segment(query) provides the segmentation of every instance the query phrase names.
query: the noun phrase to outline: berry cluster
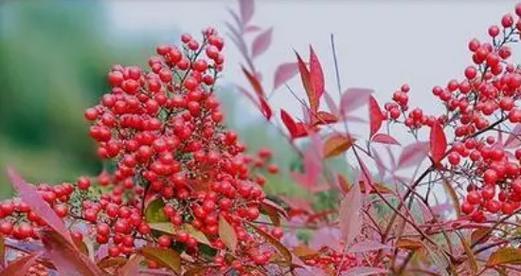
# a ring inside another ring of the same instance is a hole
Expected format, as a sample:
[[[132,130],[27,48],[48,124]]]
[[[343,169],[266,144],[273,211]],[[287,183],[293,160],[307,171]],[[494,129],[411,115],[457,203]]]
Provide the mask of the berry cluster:
[[[215,80],[223,67],[223,40],[213,28],[203,31],[203,40],[200,42],[188,35],[181,36],[182,48],[166,45],[157,47],[157,56],[149,59],[150,73],[135,67],[115,66],[108,76],[112,91],[102,97],[100,104],[86,111],[85,117],[93,123],[89,133],[99,144],[98,151],[99,157],[117,160],[114,174],[112,195],[102,195],[102,202],[86,205],[85,218],[92,222],[99,221],[101,213],[112,220],[96,224],[97,243],[108,243],[112,234],[112,244],[125,246],[111,247],[109,254],[113,256],[132,253],[134,230],[145,239],[152,229],[142,218],[144,202],[149,198],[158,198],[165,204],[161,211],[175,229],[186,229],[177,231],[175,235],[165,234],[153,238],[160,247],[167,248],[182,243],[190,254],[198,254],[198,241],[193,235],[193,231],[201,232],[210,240],[210,246],[223,252],[216,255],[215,262],[222,269],[232,264],[225,256],[226,246],[219,236],[219,224],[222,217],[234,228],[239,244],[236,253],[257,248],[260,239],[251,233],[245,223],[256,220],[260,214],[259,205],[265,197],[261,187],[266,180],[260,175],[254,175],[253,170],[267,166],[268,172],[277,173],[278,167],[266,164],[272,153],[262,149],[257,159],[243,154],[246,148],[239,140],[236,133],[225,130],[219,104],[213,93]],[[262,254],[251,252],[240,263],[266,264],[273,250],[264,250]],[[113,197],[130,194],[138,195],[125,206],[113,201]]]
[[[511,214],[521,206],[521,180],[520,175],[521,149],[513,151],[503,141],[486,133],[491,132],[511,134],[516,124],[521,123],[521,109],[514,104],[521,94],[521,71],[511,59],[511,50],[508,44],[516,42],[521,30],[521,4],[515,8],[515,17],[510,14],[503,16],[500,26],[493,25],[487,30],[492,42],[481,42],[473,38],[467,46],[472,55],[472,64],[465,69],[461,80],[454,79],[449,81],[445,87],[435,86],[431,91],[446,106],[446,114],[437,117],[426,115],[420,107],[409,111],[408,100],[409,86],[404,84],[401,89],[393,94],[392,102],[385,104],[386,116],[393,122],[402,123],[414,133],[424,126],[431,126],[437,120],[446,129],[452,129],[455,140],[446,156],[451,169],[437,167],[441,173],[458,185],[466,186],[468,193],[461,207],[463,212],[470,215],[474,221],[482,222],[486,219],[485,212]]]

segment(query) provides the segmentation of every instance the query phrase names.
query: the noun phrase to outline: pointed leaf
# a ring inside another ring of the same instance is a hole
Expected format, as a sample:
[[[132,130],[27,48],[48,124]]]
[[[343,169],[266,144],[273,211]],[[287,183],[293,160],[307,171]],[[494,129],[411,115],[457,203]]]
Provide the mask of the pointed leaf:
[[[369,101],[369,108],[370,130],[370,137],[377,133],[380,128],[385,117],[380,108],[377,101],[376,100],[373,96],[370,96]]]
[[[246,32],[244,33],[256,32],[261,30],[262,29],[258,26],[252,25],[250,25],[246,27],[244,31]]]
[[[227,247],[233,252],[235,251],[238,243],[237,235],[233,226],[229,224],[229,222],[221,215],[219,218],[219,223],[218,230],[220,239],[221,239],[226,246]]]
[[[242,23],[245,25],[250,21],[253,16],[254,12],[254,0],[239,0],[239,4],[241,19]]]
[[[68,275],[72,276],[76,275],[81,276],[99,276],[104,274],[88,257],[79,251],[71,244],[64,239],[61,235],[54,231],[43,230],[41,233],[41,238],[46,250],[46,254],[50,259],[56,268],[60,275]]]
[[[265,199],[260,203],[261,213],[267,214],[272,222],[275,226],[280,226],[281,223],[280,216],[287,218],[288,215],[284,209],[276,203],[268,199]]]
[[[360,253],[378,250],[392,248],[389,246],[381,243],[381,242],[370,240],[366,240],[368,241],[363,241],[355,244],[350,247],[348,251],[350,253]]]
[[[521,249],[508,247],[504,247],[506,248],[501,248],[496,251],[490,255],[486,265],[489,267],[505,264],[521,264]]]
[[[345,115],[350,112],[368,103],[371,95],[374,91],[370,89],[364,88],[348,88],[342,95],[340,105],[340,110],[341,114]]]
[[[468,259],[467,260],[471,269],[472,273],[472,275],[476,275],[478,271],[478,266],[476,258],[467,240],[457,232],[455,232],[459,234],[458,235],[465,251],[466,255]]]
[[[521,124],[517,124],[513,129],[506,140],[504,144],[504,147],[508,148],[512,148],[519,147],[521,144]]]
[[[407,238],[401,238],[395,243],[395,247],[404,249],[413,250],[413,251],[416,250],[421,249],[425,247],[423,243],[421,241]]]
[[[42,253],[40,252],[35,252],[26,256],[18,258],[8,264],[6,268],[1,271],[0,272],[0,276],[23,276],[28,275],[29,268],[36,263],[37,259],[39,258]]]
[[[430,147],[431,157],[434,163],[436,164],[440,162],[443,158],[445,154],[447,147],[447,141],[445,135],[441,126],[439,122],[435,121],[431,129],[430,136]]]
[[[310,48],[310,58],[309,62],[310,70],[309,69],[311,85],[313,86],[313,89],[317,96],[318,100],[319,101],[324,92],[325,88],[324,80],[324,76],[321,64],[313,49],[310,44],[309,50]]]
[[[338,118],[334,115],[328,112],[324,111],[318,111],[313,117],[313,125],[315,126],[319,125],[332,124],[337,122],[338,120]]]
[[[387,275],[389,271],[385,269],[381,268],[374,267],[358,266],[347,270],[340,275],[345,276],[359,276],[380,275]]]
[[[400,145],[400,144],[396,139],[389,135],[380,133],[378,134],[374,134],[376,135],[372,136],[371,141],[378,143],[384,144],[395,145]]]
[[[71,236],[64,223],[58,216],[55,212],[41,196],[38,192],[35,186],[28,184],[13,168],[8,168],[7,172],[13,187],[17,192],[23,202],[24,202],[30,206],[32,211],[40,217],[47,225],[58,233],[63,237],[71,244],[73,244]]]
[[[248,80],[254,91],[259,97],[264,97],[265,95],[264,91],[260,82],[257,77],[254,73],[248,71],[245,67],[241,66],[242,70],[244,74]]]
[[[478,243],[482,243],[488,240],[488,237],[491,233],[490,228],[478,228],[471,233],[471,243],[474,245]]]
[[[264,97],[260,96],[259,95],[259,100],[262,114],[263,114],[265,118],[269,121],[271,118],[272,114],[272,110],[270,106]]]
[[[302,124],[296,123],[293,119],[285,110],[281,109],[281,118],[284,124],[288,130],[292,139],[305,136],[307,135],[307,133],[303,127]]]
[[[270,28],[261,33],[253,40],[251,48],[252,48],[252,58],[254,58],[260,55],[266,51],[271,43],[272,38],[272,34],[273,28]]]
[[[5,255],[6,251],[5,244],[5,238],[1,233],[0,235],[0,267],[2,267],[2,269],[5,265]]]
[[[158,198],[149,203],[145,210],[145,219],[148,223],[159,222],[169,222],[168,218],[165,214],[163,210],[165,204],[161,198]]]
[[[325,247],[329,247],[335,249],[342,250],[341,245],[339,242],[341,235],[340,229],[334,227],[326,226],[324,226],[315,231],[314,232],[312,238],[308,243],[311,249],[319,251]]]
[[[339,110],[335,101],[327,91],[325,91],[324,96],[327,106],[330,112],[336,116],[340,116],[340,114]]]
[[[143,257],[139,255],[132,255],[126,262],[123,266],[118,269],[118,274],[122,276],[128,276],[139,275],[140,264],[143,259]]]
[[[181,230],[191,235],[196,240],[200,243],[207,244],[207,245],[211,244],[206,235],[189,224],[183,224],[182,226],[178,227],[174,227],[174,225],[170,222],[158,222],[156,223],[150,223],[149,225],[151,229],[173,235],[177,234]]]
[[[340,206],[339,215],[339,224],[341,232],[341,239],[344,243],[346,247],[350,246],[356,237],[360,232],[362,224],[360,216],[363,202],[361,193],[359,185],[353,185],[349,192],[345,195],[341,202]]]
[[[317,94],[311,81],[311,77],[310,72],[307,67],[305,63],[299,55],[300,54],[296,53],[297,57],[298,67],[302,82],[304,88],[308,97],[308,99],[311,111],[314,112],[318,111],[319,103],[319,95]]]
[[[140,248],[139,252],[146,258],[155,261],[161,265],[168,268],[177,273],[180,273],[181,269],[181,258],[178,252],[169,248],[161,248],[155,247],[148,246]]]
[[[126,264],[128,260],[127,259],[126,257],[108,257],[108,256],[97,262],[97,266],[102,269],[114,267],[120,267]]]
[[[326,140],[324,144],[324,158],[327,158],[336,156],[341,154],[348,150],[352,145],[354,141],[351,137],[344,135],[338,134],[334,134],[329,137]]]
[[[291,62],[287,62],[289,63],[284,63],[279,65],[275,71],[274,80],[273,90],[277,89],[278,88],[296,75],[298,71],[298,68],[297,63]]]
[[[292,260],[292,255],[290,251],[285,246],[272,236],[261,229],[252,223],[249,223],[250,228],[251,227],[262,237],[269,243],[277,249],[282,256],[286,261],[290,265]]]
[[[452,206],[456,213],[457,217],[458,218],[462,217],[461,216],[459,201],[458,197],[456,192],[449,181],[445,178],[443,178],[443,184],[444,188],[448,195],[452,203]]]
[[[303,167],[305,173],[301,174],[294,172],[293,176],[297,183],[307,190],[312,191],[317,185],[319,181],[323,168],[322,160],[323,158],[322,152],[318,149],[322,148],[322,142],[319,137],[316,133],[311,135],[311,145],[309,145],[304,153],[304,160]]]
[[[380,179],[384,179],[383,178],[385,175],[387,168],[383,160],[378,151],[373,148],[375,147],[371,147],[371,152],[373,155],[374,160],[377,167]]]
[[[417,142],[407,146],[403,148],[402,152],[399,157],[398,166],[400,168],[404,168],[419,164],[427,155],[427,142]]]

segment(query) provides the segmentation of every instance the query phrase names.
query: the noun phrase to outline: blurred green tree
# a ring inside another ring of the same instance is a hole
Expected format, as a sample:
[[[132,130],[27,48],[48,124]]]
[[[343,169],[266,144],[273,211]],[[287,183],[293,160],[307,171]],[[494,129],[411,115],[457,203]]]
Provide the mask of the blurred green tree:
[[[105,81],[106,73],[112,61],[117,59],[129,61],[130,54],[116,51],[108,46],[104,34],[105,19],[101,3],[89,1],[8,1],[0,5],[0,81],[2,88],[0,95],[0,165],[3,169],[7,165],[15,166],[30,179],[47,182],[53,182],[65,179],[71,179],[80,174],[93,174],[99,171],[100,165],[95,156],[92,143],[87,136],[87,125],[82,118],[83,110],[97,101],[98,96],[108,88]],[[6,195],[9,186],[5,177],[0,177],[0,195]]]

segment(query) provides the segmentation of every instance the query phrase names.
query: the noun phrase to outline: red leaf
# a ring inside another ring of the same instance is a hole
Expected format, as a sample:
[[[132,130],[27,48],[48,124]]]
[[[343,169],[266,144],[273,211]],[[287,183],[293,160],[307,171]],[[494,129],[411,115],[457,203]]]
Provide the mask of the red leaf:
[[[272,38],[272,34],[273,28],[270,28],[261,33],[253,40],[251,48],[252,48],[252,58],[254,58],[260,55],[266,51],[271,43]]]
[[[73,241],[68,230],[62,220],[58,216],[55,212],[40,195],[37,190],[34,186],[27,183],[25,181],[13,168],[8,168],[7,172],[13,187],[17,192],[23,202],[24,202],[30,206],[32,211],[40,217],[50,227],[62,236],[66,240],[73,245]]]
[[[53,231],[42,231],[42,241],[46,249],[46,253],[58,271],[60,275],[97,276],[103,275],[103,272],[85,255],[76,249],[73,245],[69,243],[59,234]]]
[[[299,184],[304,188],[311,191],[316,187],[319,181],[323,168],[322,160],[323,156],[320,150],[322,147],[322,142],[317,134],[313,134],[311,137],[311,145],[309,145],[304,153],[304,158],[303,162],[304,172],[303,174],[299,173],[293,173],[293,176],[298,184]]]
[[[243,72],[248,80],[254,91],[258,96],[263,97],[265,96],[264,91],[261,84],[256,76],[247,70],[245,67],[241,66]]]
[[[373,96],[370,96],[369,101],[369,108],[370,128],[370,137],[377,133],[380,128],[385,117],[382,112],[376,100]]]
[[[233,226],[221,215],[219,218],[218,232],[220,238],[226,246],[228,248],[233,252],[236,250],[238,242],[237,235]]]
[[[319,105],[319,97],[317,93],[315,91],[314,86],[311,82],[311,77],[310,72],[307,67],[305,63],[299,55],[300,54],[296,53],[297,57],[298,65],[299,72],[301,77],[302,83],[307,94],[311,111],[315,113],[318,109]]]
[[[384,249],[388,249],[391,248],[387,245],[381,243],[381,242],[371,240],[367,240],[355,244],[349,248],[348,252],[351,253],[359,253]]]
[[[301,198],[295,197],[280,196],[281,199],[289,206],[290,210],[294,210],[301,211],[308,213],[313,213],[313,209],[309,201],[306,200]]]
[[[244,59],[249,59],[249,53],[247,47],[244,42],[241,35],[237,29],[230,24],[226,22],[225,23],[225,24],[228,28],[230,32],[228,35],[229,37],[239,50]]]
[[[0,272],[0,276],[23,276],[28,275],[28,271],[31,266],[35,264],[37,260],[43,252],[35,252],[26,256],[18,258],[8,264],[8,266]]]
[[[340,110],[341,114],[345,114],[358,108],[368,103],[370,97],[374,90],[363,88],[349,88],[342,94],[340,106]]]
[[[326,90],[324,97],[329,110],[330,110],[331,113],[339,117],[340,113],[337,106],[335,102],[329,93]]]
[[[296,63],[289,62],[291,63],[286,63],[280,64],[277,68],[275,72],[274,81],[274,85],[273,90],[277,89],[278,88],[285,83],[290,79],[296,75],[298,71],[298,67]]]
[[[343,273],[342,272],[342,276],[359,276],[378,275],[387,275],[389,271],[385,269],[381,268],[373,267],[362,266],[358,266],[348,270]]]
[[[513,129],[504,144],[504,145],[506,148],[510,148],[519,147],[521,144],[521,124],[517,124]]]
[[[329,124],[336,123],[338,120],[338,118],[334,115],[328,112],[324,111],[318,111],[313,117],[313,124],[314,126],[319,125]]]
[[[400,155],[398,163],[398,167],[402,168],[409,167],[414,165],[418,165],[426,156],[428,151],[426,142],[419,142],[408,145],[404,148],[403,149],[401,154]]]
[[[254,0],[239,0],[240,13],[242,22],[245,25],[250,21],[254,13]]]
[[[360,233],[362,222],[360,216],[360,212],[362,208],[363,201],[362,200],[362,196],[359,185],[352,185],[352,187],[342,200],[340,205],[339,216],[339,225],[341,230],[341,234],[342,240],[346,246],[350,246],[356,237]]]
[[[338,245],[338,241],[340,237],[339,229],[331,227],[325,226],[313,232],[313,236],[309,243],[310,248],[318,251],[325,247],[332,247],[333,244],[335,249]]]
[[[254,32],[260,31],[261,29],[260,27],[252,25],[248,26],[245,29],[245,33]]]
[[[312,47],[310,45],[310,58],[309,62],[310,70],[310,80],[313,87],[314,92],[316,93],[317,101],[319,101],[324,92],[324,85],[325,87],[324,81],[324,77],[322,68],[318,58],[315,53]]]
[[[125,262],[124,265],[119,268],[118,271],[119,275],[127,275],[131,276],[135,275],[139,275],[140,263],[143,261],[143,257],[140,255],[132,255],[128,260],[124,258]]]
[[[431,157],[434,163],[436,164],[440,162],[443,158],[445,154],[447,147],[447,142],[444,131],[439,122],[435,121],[431,129],[430,136],[430,147]]]
[[[268,121],[270,120],[272,115],[272,111],[270,106],[264,97],[259,96],[260,105],[261,111],[265,117]]]
[[[372,137],[371,141],[378,143],[384,144],[388,144],[392,145],[392,144],[396,145],[400,145],[400,143],[394,138],[393,137],[386,134],[378,133],[380,134],[376,134],[373,136]]]
[[[307,131],[302,123],[296,123],[293,119],[285,110],[281,109],[281,118],[284,124],[288,130],[292,139],[298,138],[299,137],[303,137],[307,135]]]
[[[379,176],[382,180],[385,175],[385,173],[387,169],[380,155],[377,150],[374,149],[374,147],[371,147],[373,155],[374,160],[378,170]]]

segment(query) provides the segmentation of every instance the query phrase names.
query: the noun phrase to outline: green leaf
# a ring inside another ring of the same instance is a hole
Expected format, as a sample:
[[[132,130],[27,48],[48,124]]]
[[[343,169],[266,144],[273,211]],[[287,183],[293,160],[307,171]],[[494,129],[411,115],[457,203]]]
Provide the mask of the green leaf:
[[[26,275],[30,267],[35,263],[42,253],[43,252],[35,252],[28,255],[14,260],[14,261],[10,262],[8,266],[0,272],[0,276],[19,276]]]
[[[150,203],[146,208],[145,213],[145,217],[146,221],[150,223],[159,222],[168,222],[169,220],[165,214],[164,213],[163,209],[165,205],[165,204],[162,199],[158,198]]]
[[[198,242],[206,244],[211,244],[206,235],[189,224],[185,224],[180,227],[175,227],[172,223],[168,222],[154,222],[156,223],[151,223],[148,225],[152,228],[151,229],[169,234],[174,235],[178,233],[179,231],[183,231],[189,234],[197,240]]]
[[[171,249],[167,249],[155,247],[151,247],[147,246],[140,249],[140,253],[147,259],[155,261],[161,265],[168,268],[177,273],[180,273],[181,269],[181,258],[178,252]]]

